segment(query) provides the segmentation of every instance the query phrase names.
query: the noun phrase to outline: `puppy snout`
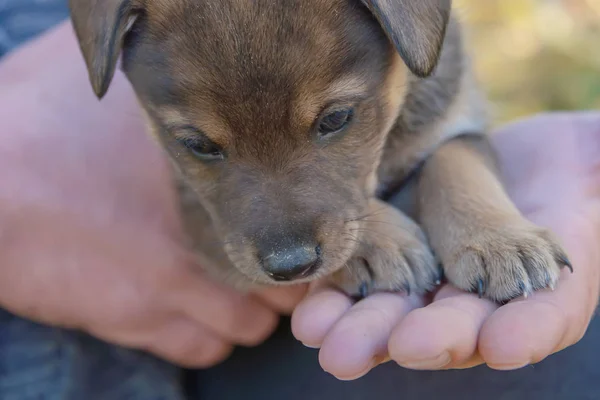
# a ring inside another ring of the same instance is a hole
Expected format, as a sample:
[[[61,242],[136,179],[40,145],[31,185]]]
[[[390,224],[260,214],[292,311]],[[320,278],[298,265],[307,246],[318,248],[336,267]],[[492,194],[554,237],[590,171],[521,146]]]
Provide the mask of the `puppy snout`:
[[[314,273],[320,264],[321,254],[321,245],[315,244],[297,243],[281,248],[272,249],[271,251],[259,254],[263,269],[267,275],[276,281],[290,281],[307,277]]]

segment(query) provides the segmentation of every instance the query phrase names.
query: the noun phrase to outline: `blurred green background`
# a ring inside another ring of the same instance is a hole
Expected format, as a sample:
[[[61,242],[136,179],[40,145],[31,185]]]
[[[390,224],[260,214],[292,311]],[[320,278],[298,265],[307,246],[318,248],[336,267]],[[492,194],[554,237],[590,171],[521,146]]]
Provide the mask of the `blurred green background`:
[[[493,117],[496,124],[541,111],[558,110],[600,109],[600,0],[455,0],[455,7],[461,19],[466,22],[469,45],[472,52],[478,76],[491,102]]]
[[[541,111],[556,110],[600,109],[600,0],[454,0],[456,11],[466,23],[470,44],[479,78],[491,101],[495,124]],[[24,40],[67,17],[66,0],[0,0],[0,56]]]

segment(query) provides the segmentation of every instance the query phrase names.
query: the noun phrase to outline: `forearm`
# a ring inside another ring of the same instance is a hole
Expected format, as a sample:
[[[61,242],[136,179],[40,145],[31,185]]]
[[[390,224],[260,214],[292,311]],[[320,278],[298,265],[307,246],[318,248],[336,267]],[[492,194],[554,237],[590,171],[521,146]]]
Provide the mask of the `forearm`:
[[[11,52],[0,61],[0,82],[3,86],[9,84],[17,84],[27,78],[39,74],[40,70],[44,69],[53,70],[59,65],[65,67],[72,64],[73,57],[78,51],[70,23],[68,21],[64,21],[40,36],[26,43],[19,48]]]
[[[34,109],[32,102],[45,102],[44,107],[35,111],[46,110],[48,115],[65,114],[76,116],[83,110],[91,107],[94,112],[98,111],[99,107],[118,116],[130,116],[137,113],[137,104],[127,81],[121,73],[117,72],[114,83],[106,100],[102,101],[100,107],[90,87],[83,59],[70,22],[66,21],[21,47],[0,60],[0,101],[9,118],[12,110],[21,103],[25,103]],[[2,125],[7,117],[3,115]],[[7,132],[3,128],[0,133]]]
[[[100,212],[108,207],[109,201],[104,205],[100,204],[98,193],[103,190],[110,192],[111,185],[131,185],[125,180],[154,164],[158,175],[166,173],[166,168],[160,168],[162,157],[146,137],[135,97],[123,75],[118,73],[108,96],[99,103],[88,82],[86,69],[70,24],[66,22],[12,53],[0,62],[0,167],[0,197],[22,205],[34,200],[47,207],[53,202],[67,208],[76,205],[86,212],[92,212],[95,205]]]

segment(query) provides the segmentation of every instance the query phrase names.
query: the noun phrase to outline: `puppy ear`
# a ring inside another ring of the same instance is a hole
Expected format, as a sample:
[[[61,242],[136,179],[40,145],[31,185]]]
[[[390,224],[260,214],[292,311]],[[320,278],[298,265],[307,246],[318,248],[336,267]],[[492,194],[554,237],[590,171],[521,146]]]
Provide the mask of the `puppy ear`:
[[[450,15],[452,4],[452,0],[362,0],[378,21],[408,67],[414,74],[420,77],[427,77],[432,73],[438,62]]]
[[[137,4],[137,0],[69,0],[72,23],[84,57],[92,87],[97,97],[102,98],[106,93],[115,73],[116,65],[122,49],[124,36],[131,28],[136,18]]]

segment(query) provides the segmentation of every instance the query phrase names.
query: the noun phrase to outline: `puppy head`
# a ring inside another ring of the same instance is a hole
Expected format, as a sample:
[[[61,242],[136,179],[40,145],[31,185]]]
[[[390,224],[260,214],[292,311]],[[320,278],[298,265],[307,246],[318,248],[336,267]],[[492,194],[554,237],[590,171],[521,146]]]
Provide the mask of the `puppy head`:
[[[450,10],[450,0],[220,0],[71,0],[72,17],[96,95],[102,97],[108,88],[120,53],[123,57],[123,68],[149,118],[152,130],[209,213],[232,261],[249,279],[263,283],[305,280],[329,274],[342,267],[357,246],[366,199],[373,195],[378,164],[385,139],[401,109],[410,73],[423,77],[430,75],[437,62]]]

